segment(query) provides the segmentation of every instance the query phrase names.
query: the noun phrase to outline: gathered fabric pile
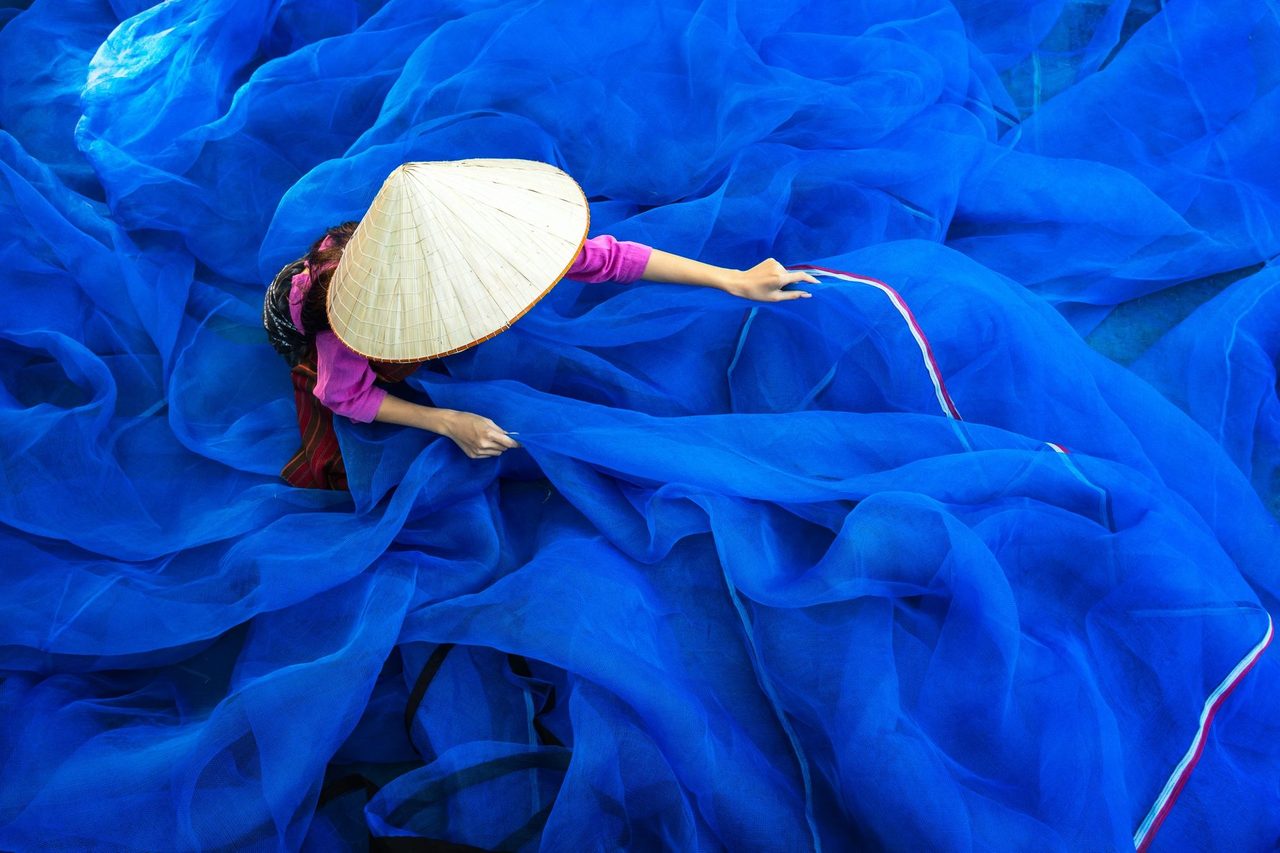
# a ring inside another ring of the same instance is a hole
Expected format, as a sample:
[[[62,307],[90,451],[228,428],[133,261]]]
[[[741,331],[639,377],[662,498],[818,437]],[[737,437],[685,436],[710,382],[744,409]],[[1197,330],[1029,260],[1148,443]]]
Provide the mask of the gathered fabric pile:
[[[357,850],[400,835],[496,850],[1261,850],[1280,838],[1280,654],[1268,646],[1280,601],[1280,425],[1276,365],[1280,339],[1280,10],[1267,0],[900,0],[629,3],[369,0],[41,0],[0,9],[0,205],[4,300],[0,331],[0,849]],[[470,460],[444,436],[336,417],[351,493],[290,488],[278,473],[299,442],[289,375],[260,325],[264,286],[328,226],[361,216],[386,174],[403,161],[515,156],[551,162],[577,178],[591,200],[592,230],[739,270],[769,257],[814,272],[813,299],[757,303],[705,287],[563,281],[509,330],[408,379],[419,401],[490,416],[524,445],[495,459]]]

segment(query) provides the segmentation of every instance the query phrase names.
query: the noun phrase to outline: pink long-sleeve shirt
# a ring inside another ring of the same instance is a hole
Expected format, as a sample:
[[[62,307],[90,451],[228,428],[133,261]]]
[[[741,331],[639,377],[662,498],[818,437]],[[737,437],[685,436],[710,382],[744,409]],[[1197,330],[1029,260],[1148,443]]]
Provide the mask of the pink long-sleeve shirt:
[[[329,410],[359,422],[372,422],[388,392],[374,383],[377,377],[367,359],[350,349],[329,329],[316,335],[316,362],[317,380],[313,393]],[[564,276],[587,282],[616,281],[628,284],[642,277],[653,248],[637,242],[619,241],[607,234],[588,239]],[[291,282],[290,303],[291,318],[296,328],[304,332],[301,316],[302,303],[311,283],[309,274],[305,271],[293,277]]]

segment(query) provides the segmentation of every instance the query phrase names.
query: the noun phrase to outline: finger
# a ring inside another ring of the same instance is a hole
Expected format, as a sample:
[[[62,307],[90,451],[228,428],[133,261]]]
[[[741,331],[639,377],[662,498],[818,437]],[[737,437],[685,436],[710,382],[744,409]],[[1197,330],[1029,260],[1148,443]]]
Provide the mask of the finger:
[[[780,290],[775,293],[775,301],[784,301],[808,297],[810,294],[801,290]]]
[[[488,431],[487,436],[488,440],[502,445],[507,447],[514,446],[514,439],[511,439],[506,431],[499,429]]]
[[[808,281],[814,283],[819,283],[812,276],[802,271],[794,271],[788,273],[785,279],[786,283],[791,283],[799,281]]]

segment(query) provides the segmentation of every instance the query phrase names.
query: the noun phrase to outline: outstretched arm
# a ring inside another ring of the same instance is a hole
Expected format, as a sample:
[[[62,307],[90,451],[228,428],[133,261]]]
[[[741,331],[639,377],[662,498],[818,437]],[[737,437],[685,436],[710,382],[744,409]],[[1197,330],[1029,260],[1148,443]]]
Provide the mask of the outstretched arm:
[[[345,347],[330,330],[317,334],[317,381],[313,393],[329,410],[358,422],[378,421],[414,427],[449,437],[470,458],[496,456],[503,450],[520,445],[489,418],[467,412],[418,404],[396,396],[375,384],[376,376],[368,360]]]
[[[802,271],[789,271],[773,258],[769,258],[746,270],[724,268],[659,250],[653,249],[641,277],[645,280],[715,287],[736,296],[761,301],[780,301],[812,296],[810,292],[799,290],[782,290],[786,285],[799,281],[818,283],[814,277]]]
[[[812,275],[798,271],[788,271],[772,257],[747,270],[727,269],[659,250],[639,242],[618,240],[611,235],[605,234],[586,240],[578,256],[565,275],[587,282],[615,281],[627,283],[642,279],[653,281],[715,287],[736,296],[761,301],[779,301],[811,296],[807,291],[781,289],[787,285],[799,281],[818,283]]]
[[[483,416],[457,410],[420,405],[388,393],[382,399],[374,419],[383,422],[415,427],[445,436],[454,441],[469,458],[479,458],[499,455],[503,450],[520,445],[492,420]]]

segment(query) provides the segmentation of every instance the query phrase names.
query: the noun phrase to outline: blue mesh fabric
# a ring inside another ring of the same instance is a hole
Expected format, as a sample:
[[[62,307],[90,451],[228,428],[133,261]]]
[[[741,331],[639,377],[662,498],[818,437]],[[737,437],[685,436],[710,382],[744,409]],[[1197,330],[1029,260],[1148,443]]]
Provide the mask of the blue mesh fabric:
[[[378,0],[40,0],[0,8],[0,254],[6,300],[0,323],[0,849],[190,850],[367,849],[375,837],[406,836],[497,850],[951,850],[1270,849],[1280,835],[1280,665],[1267,645],[1280,603],[1280,407],[1277,403],[1280,223],[1280,11],[1266,0],[1001,0],[626,4]],[[592,230],[736,269],[770,257],[814,271],[813,298],[768,305],[677,283],[561,283],[508,331],[409,379],[415,399],[490,416],[524,444],[496,459],[468,460],[449,439],[409,428],[336,420],[352,493],[290,489],[277,474],[298,443],[288,371],[260,330],[262,288],[326,226],[361,216],[384,176],[401,161],[517,156],[553,162],[576,177],[592,201]]]

